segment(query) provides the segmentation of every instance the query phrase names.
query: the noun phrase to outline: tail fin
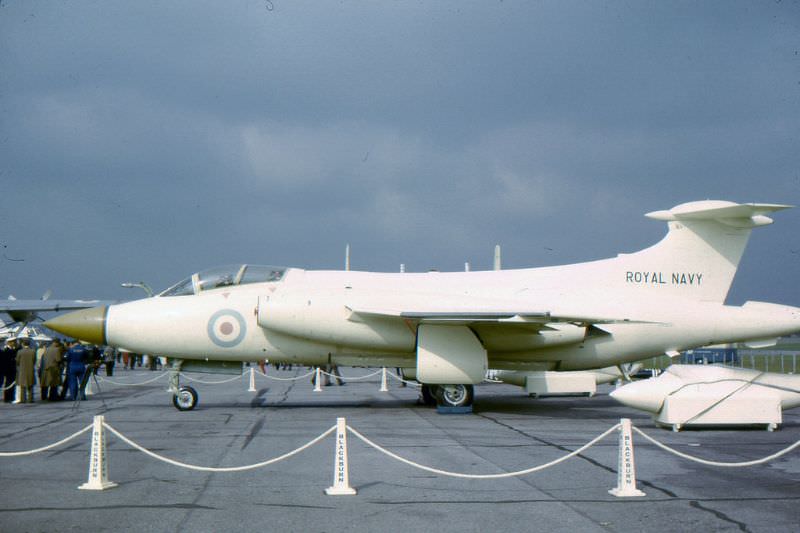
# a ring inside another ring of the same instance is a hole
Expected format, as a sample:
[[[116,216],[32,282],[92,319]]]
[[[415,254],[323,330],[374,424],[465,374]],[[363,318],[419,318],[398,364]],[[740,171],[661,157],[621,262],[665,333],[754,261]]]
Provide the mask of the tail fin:
[[[682,204],[669,210],[647,213],[647,217],[668,222],[669,231],[664,239],[650,248],[618,258],[626,270],[626,284],[661,284],[660,292],[704,301],[724,303],[753,227],[767,226],[773,222],[766,214],[792,207],[787,205],[769,204],[737,204],[732,202],[707,200]]]

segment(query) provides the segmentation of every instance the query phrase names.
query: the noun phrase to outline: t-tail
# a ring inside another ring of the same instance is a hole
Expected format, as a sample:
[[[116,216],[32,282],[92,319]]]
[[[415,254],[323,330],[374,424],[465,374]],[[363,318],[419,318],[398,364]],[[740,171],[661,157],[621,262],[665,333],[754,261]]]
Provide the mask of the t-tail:
[[[753,228],[771,224],[773,220],[765,215],[793,206],[773,204],[739,204],[731,202],[706,200],[681,204],[669,210],[647,213],[647,217],[668,222],[669,231],[663,239],[653,246],[632,254],[620,255],[615,261],[617,275],[624,278],[623,283],[629,288],[641,288],[650,287],[659,294],[712,302],[723,303],[727,295]]]

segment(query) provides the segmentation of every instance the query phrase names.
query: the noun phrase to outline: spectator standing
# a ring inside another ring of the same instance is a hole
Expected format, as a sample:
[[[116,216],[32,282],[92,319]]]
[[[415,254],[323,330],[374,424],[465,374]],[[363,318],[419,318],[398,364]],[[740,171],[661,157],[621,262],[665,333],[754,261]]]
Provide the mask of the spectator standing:
[[[18,351],[14,339],[6,341],[4,349],[0,352],[0,386],[3,390],[4,401],[7,403],[13,402],[15,398],[15,387],[11,385],[16,381],[16,356]]]
[[[106,346],[103,352],[103,360],[105,364],[106,370],[106,375],[110,377],[113,376],[113,372],[115,364],[117,354],[115,349],[110,346]]]
[[[37,374],[37,378],[40,384],[42,379],[42,362],[43,356],[46,350],[46,346],[44,342],[39,342],[36,349],[36,356],[35,367]]]
[[[33,402],[33,389],[35,382],[35,371],[36,351],[30,346],[30,342],[27,338],[20,341],[22,346],[17,353],[16,357],[17,373],[16,377],[17,383],[20,389],[20,399],[19,403],[28,403]]]
[[[83,345],[78,342],[74,342],[67,352],[65,357],[67,369],[67,381],[68,391],[66,399],[71,400],[78,400],[79,386],[84,374],[86,370],[86,362],[89,357],[88,351]],[[80,400],[85,400],[85,394],[81,393]]]
[[[46,349],[42,359],[41,386],[41,399],[53,401],[58,400],[58,388],[61,384],[62,378],[62,364],[64,356],[64,349],[62,343],[58,340],[54,340]]]

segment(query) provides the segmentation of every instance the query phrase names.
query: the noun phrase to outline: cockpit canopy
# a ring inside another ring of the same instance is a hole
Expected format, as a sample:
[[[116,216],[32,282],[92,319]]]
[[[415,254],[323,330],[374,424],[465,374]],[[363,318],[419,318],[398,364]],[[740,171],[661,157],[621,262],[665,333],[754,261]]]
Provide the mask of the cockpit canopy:
[[[255,283],[272,282],[280,281],[285,276],[286,268],[272,266],[243,264],[245,265],[230,265],[218,267],[196,273],[165,290],[157,296],[161,297],[191,295],[219,288],[235,286]]]

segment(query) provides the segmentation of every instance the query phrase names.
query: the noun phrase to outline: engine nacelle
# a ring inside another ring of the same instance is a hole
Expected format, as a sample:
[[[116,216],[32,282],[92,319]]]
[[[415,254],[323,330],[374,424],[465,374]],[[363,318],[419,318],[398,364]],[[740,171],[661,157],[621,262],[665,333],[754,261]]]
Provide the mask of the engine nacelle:
[[[258,297],[257,324],[266,329],[289,335],[327,344],[375,350],[402,351],[411,352],[414,348],[414,334],[401,322],[376,319],[366,323],[352,318],[352,313],[346,303],[351,296],[342,290],[309,291],[282,291]]]
[[[466,326],[431,325],[423,324],[418,327],[417,362],[417,380],[425,384],[475,384],[483,381],[488,367],[487,353],[474,333]]]

